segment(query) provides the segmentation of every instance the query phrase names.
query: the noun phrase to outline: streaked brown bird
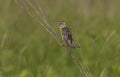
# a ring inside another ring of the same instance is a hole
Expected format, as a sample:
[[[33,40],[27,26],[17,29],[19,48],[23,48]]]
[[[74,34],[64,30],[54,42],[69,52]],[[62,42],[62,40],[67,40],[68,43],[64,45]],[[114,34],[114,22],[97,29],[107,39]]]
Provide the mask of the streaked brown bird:
[[[79,48],[81,47],[75,44],[72,37],[72,33],[68,27],[67,27],[65,22],[63,21],[62,21],[58,23],[58,27],[59,27],[61,32],[62,38],[68,46],[69,46],[73,48]]]

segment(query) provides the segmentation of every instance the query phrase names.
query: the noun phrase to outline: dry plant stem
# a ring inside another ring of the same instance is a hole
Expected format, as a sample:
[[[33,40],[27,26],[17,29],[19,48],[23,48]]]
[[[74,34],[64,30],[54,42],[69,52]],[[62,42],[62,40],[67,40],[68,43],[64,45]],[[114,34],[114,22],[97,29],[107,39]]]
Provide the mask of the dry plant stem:
[[[67,49],[69,48],[64,46],[64,48],[67,52],[70,57],[71,57],[73,61],[76,65],[79,70],[79,72],[85,76],[86,77],[93,77],[87,68],[81,63],[80,62],[77,57],[76,57],[72,54],[72,50],[71,49]]]
[[[41,24],[41,26],[43,26],[53,37],[58,42],[58,44],[62,45],[62,43],[59,38],[57,36],[50,24],[47,22],[46,17],[42,9],[40,8],[40,5],[39,6],[37,0],[19,0],[17,2],[19,5],[26,13],[35,19],[36,20]],[[30,7],[32,8],[33,11],[35,11],[35,14],[33,14],[30,12]],[[37,5],[37,7],[34,6]],[[30,7],[27,6],[29,5]],[[35,15],[35,14],[37,14]],[[38,9],[37,8],[38,8]],[[38,18],[39,17],[39,18]],[[41,21],[40,21],[41,20]]]
[[[116,31],[117,30],[113,30],[108,36],[105,41],[106,42],[107,42],[115,35]]]
[[[64,48],[72,59],[73,61],[76,65],[80,72],[86,77],[91,77],[90,72],[85,68],[86,67],[81,64],[83,63],[79,63],[81,62],[70,52],[72,52],[70,48],[69,50],[68,47],[63,46],[63,44],[57,36],[54,30],[48,22],[44,12],[43,11],[40,6],[38,1],[36,0],[17,0],[17,2],[22,9],[29,15],[39,22],[43,28],[44,27],[50,34],[57,42],[59,44],[64,47]],[[34,13],[31,12],[32,10],[33,12]]]
[[[103,77],[106,69],[104,67],[102,71],[101,72],[101,73],[99,77]]]
[[[72,59],[81,73],[86,77],[92,77],[91,74],[81,62],[80,64],[80,61],[76,58],[78,57],[76,57],[72,54],[70,55]]]

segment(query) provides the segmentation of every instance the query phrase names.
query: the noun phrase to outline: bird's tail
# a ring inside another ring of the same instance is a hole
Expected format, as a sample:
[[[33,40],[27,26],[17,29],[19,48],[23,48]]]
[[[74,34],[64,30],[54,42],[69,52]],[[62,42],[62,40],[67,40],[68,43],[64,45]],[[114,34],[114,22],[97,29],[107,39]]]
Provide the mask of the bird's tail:
[[[74,48],[80,48],[80,46],[75,44],[74,42],[70,43],[71,42],[68,42],[71,47]]]
[[[81,46],[77,45],[73,42],[71,46],[73,48],[81,48],[79,47]]]

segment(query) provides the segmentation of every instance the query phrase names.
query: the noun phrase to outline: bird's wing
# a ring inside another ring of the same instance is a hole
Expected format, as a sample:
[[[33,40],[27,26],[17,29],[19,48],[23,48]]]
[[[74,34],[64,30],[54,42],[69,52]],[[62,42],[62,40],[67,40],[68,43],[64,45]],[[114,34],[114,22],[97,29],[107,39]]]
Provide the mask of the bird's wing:
[[[66,31],[68,40],[71,44],[72,42],[72,32],[68,29],[70,28],[66,27]]]

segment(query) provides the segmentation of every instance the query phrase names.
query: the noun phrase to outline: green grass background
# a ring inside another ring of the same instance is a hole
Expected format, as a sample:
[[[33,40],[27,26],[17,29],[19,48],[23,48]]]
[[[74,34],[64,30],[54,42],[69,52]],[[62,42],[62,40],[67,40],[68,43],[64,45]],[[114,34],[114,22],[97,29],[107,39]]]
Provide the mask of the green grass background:
[[[52,26],[57,33],[60,38],[61,38],[59,30],[56,24],[58,22],[64,19],[69,26],[73,33],[74,39],[81,47],[81,49],[75,49],[73,53],[79,59],[81,63],[87,66],[94,77],[99,77],[100,73],[104,71],[104,75],[101,77],[120,77],[120,1],[118,0],[40,0],[40,3],[47,17],[48,21]],[[0,0],[0,77],[82,77],[78,69],[68,55],[58,44],[42,26],[31,17],[22,10],[14,0]]]

